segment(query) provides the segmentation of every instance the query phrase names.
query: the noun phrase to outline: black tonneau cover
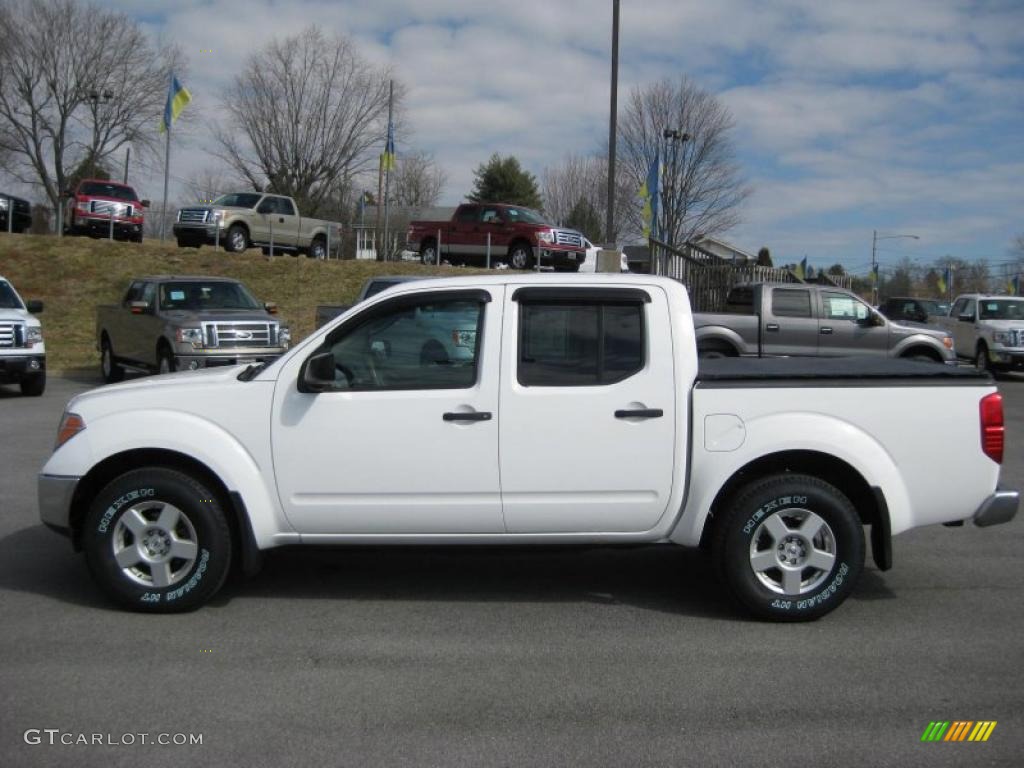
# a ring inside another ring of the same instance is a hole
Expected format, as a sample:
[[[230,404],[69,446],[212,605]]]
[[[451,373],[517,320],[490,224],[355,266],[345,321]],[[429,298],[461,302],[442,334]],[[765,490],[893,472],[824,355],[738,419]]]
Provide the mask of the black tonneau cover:
[[[990,376],[973,368],[953,366],[932,362],[864,356],[828,358],[795,357],[759,358],[712,358],[700,360],[696,384],[706,388],[736,386],[885,386],[902,385],[925,386],[959,385],[978,386],[993,382]]]

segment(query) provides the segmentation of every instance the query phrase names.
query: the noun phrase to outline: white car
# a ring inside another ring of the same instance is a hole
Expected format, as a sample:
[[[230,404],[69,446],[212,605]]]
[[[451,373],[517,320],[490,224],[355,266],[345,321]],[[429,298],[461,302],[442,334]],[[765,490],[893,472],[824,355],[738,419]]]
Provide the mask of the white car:
[[[598,253],[603,250],[601,246],[595,245],[585,237],[583,241],[586,252],[585,258],[578,271],[581,273],[593,273],[597,271],[597,261]],[[620,272],[628,272],[629,270],[625,253],[620,250]]]
[[[41,301],[24,302],[12,285],[0,275],[0,384],[18,383],[24,396],[39,396],[43,394],[46,382],[45,349],[40,321],[34,315],[43,312],[43,305]]]

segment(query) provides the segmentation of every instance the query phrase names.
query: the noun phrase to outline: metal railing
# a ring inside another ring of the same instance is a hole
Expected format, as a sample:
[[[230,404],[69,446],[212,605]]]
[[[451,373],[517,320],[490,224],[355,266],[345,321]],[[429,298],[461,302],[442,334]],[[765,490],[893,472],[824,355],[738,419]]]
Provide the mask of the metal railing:
[[[653,238],[649,242],[651,261],[651,273],[672,278],[687,286],[693,311],[712,312],[724,311],[728,293],[735,286],[746,283],[764,282],[807,283],[790,269],[761,266],[754,264],[733,262],[698,246],[688,243],[678,249]],[[831,276],[820,273],[814,282],[823,282],[843,288],[849,289],[852,284],[852,278],[845,276]]]

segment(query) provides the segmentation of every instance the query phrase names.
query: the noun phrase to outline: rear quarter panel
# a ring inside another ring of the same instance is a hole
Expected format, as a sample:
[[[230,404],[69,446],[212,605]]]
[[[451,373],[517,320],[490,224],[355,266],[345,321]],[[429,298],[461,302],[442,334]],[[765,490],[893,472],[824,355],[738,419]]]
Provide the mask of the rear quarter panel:
[[[981,452],[979,402],[996,388],[990,386],[895,386],[872,387],[696,388],[693,394],[694,425],[690,487],[685,512],[671,539],[690,546],[699,542],[708,509],[727,480],[750,462],[773,453],[794,450],[818,451],[837,457],[856,469],[870,485],[881,488],[888,504],[893,535],[918,526],[969,518],[997,485],[1000,467]],[[724,442],[709,430],[716,414],[729,414],[742,422],[741,433]],[[725,449],[716,450],[716,438]]]

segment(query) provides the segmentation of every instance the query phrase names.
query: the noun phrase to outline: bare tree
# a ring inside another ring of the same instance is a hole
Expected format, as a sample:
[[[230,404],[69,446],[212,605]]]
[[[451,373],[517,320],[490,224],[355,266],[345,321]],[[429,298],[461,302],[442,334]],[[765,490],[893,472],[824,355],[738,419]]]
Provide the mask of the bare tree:
[[[542,175],[542,192],[545,213],[556,223],[566,223],[574,209],[583,201],[596,212],[600,220],[600,231],[604,233],[607,204],[607,154],[578,155],[569,153],[558,166],[546,168]],[[627,230],[629,214],[627,206],[616,205],[616,213],[613,233],[618,241]],[[616,200],[621,201],[636,193],[636,189],[623,173],[616,173]]]
[[[342,36],[327,39],[314,25],[297,35],[274,41],[248,58],[242,74],[237,76],[224,95],[224,108],[228,117],[225,125],[214,131],[224,160],[256,189],[268,189],[297,198],[305,211],[316,216],[335,191],[338,178],[347,181],[376,164],[378,155],[383,149],[388,108],[389,69],[373,66],[360,56],[353,42]],[[396,84],[396,102],[400,100],[401,88]]]
[[[209,203],[218,197],[234,190],[242,185],[230,178],[227,173],[215,168],[205,168],[191,174],[183,180],[184,196],[191,203]]]
[[[396,168],[391,177],[391,201],[394,205],[415,207],[432,206],[437,203],[447,182],[447,175],[436,163],[432,155],[423,151],[413,151],[398,155]]]
[[[70,0],[0,0],[0,155],[6,155],[6,166],[19,181],[41,186],[52,207],[57,208],[72,168],[114,163],[113,155],[131,146],[141,153],[152,153],[161,143],[156,129],[165,103],[169,69],[182,70],[181,54],[174,46],[153,46],[139,25],[127,16]]]
[[[741,177],[731,137],[734,121],[728,109],[712,94],[702,89],[688,77],[683,76],[676,82],[666,79],[632,91],[621,119],[619,131],[622,172],[630,181],[633,192],[630,222],[638,233],[642,228],[640,217],[641,204],[635,193],[643,183],[656,156],[660,155],[663,167],[659,229],[668,244],[684,243],[698,235],[709,235],[725,231],[738,224],[740,207],[750,192]],[[665,131],[676,131],[676,138],[665,139]]]

